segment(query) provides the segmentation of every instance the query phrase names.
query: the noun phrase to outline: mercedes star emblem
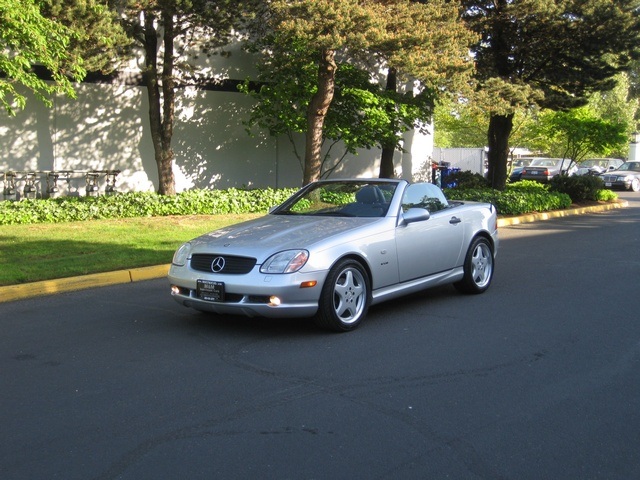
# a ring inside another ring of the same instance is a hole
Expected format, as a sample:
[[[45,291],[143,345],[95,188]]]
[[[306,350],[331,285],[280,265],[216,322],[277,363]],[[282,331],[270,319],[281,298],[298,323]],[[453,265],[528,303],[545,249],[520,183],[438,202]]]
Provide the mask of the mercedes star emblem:
[[[225,259],[222,257],[215,257],[211,264],[211,270],[216,273],[217,273],[223,270],[225,266]]]

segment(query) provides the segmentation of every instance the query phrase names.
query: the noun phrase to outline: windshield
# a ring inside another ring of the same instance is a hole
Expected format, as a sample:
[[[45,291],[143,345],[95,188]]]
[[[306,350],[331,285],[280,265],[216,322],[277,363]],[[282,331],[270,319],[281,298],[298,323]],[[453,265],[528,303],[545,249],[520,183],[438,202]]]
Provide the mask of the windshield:
[[[276,209],[273,213],[279,215],[303,215],[353,217],[382,217],[386,215],[392,197],[398,184],[393,182],[357,181],[337,181],[335,182],[321,182],[314,185],[300,196],[295,196]]]
[[[581,165],[579,166],[587,168],[597,166],[606,167],[607,163],[606,160],[586,160],[579,164]]]
[[[640,172],[640,162],[625,162],[625,163],[621,165],[618,169],[618,170],[623,171],[635,171]]]

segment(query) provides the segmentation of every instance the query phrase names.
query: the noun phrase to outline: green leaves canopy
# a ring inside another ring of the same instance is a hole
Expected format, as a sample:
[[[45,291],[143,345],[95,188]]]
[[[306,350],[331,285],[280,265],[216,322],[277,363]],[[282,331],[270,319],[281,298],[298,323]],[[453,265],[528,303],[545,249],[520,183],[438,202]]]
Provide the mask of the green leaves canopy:
[[[459,20],[458,3],[442,0],[421,3],[403,0],[369,1],[349,0],[274,0],[266,17],[271,33],[260,37],[253,47],[264,54],[260,79],[265,84],[255,96],[260,100],[250,122],[267,128],[275,135],[287,132],[306,132],[307,146],[304,161],[305,181],[315,179],[307,173],[320,171],[318,139],[342,140],[348,151],[376,146],[399,146],[403,132],[427,121],[431,115],[437,92],[452,92],[467,84],[472,66],[467,45],[476,38]],[[385,72],[392,69],[407,83],[406,93],[396,93],[396,89],[381,87]],[[329,57],[336,62],[322,62]],[[421,93],[414,96],[414,86]]]
[[[36,0],[0,0],[0,71],[3,77],[0,81],[0,104],[10,115],[14,115],[17,109],[23,108],[27,99],[20,90],[20,86],[30,90],[47,105],[51,105],[51,94],[62,93],[71,97],[75,95],[71,82],[80,80],[86,75],[82,60],[68,53],[68,47],[74,33],[68,28],[43,16]],[[49,83],[41,79],[33,70],[33,65],[41,65],[50,72],[53,83]]]

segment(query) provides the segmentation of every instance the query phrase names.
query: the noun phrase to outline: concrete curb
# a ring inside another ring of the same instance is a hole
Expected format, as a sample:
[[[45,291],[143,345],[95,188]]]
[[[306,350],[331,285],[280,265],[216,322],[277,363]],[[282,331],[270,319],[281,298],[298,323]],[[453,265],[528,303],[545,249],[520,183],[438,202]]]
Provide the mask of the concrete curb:
[[[502,218],[498,218],[498,227],[509,226],[563,217],[583,214],[601,212],[628,206],[628,201],[624,200],[618,202],[592,206],[546,212],[522,215],[514,217]]]
[[[60,279],[50,280],[0,287],[0,303],[35,297],[110,285],[121,284],[166,277],[169,269],[169,265],[162,265],[111,272],[107,272]]]
[[[169,265],[160,265],[112,272],[108,272],[67,278],[7,286],[0,286],[0,303],[36,297],[110,285],[129,283],[166,277],[169,269]],[[600,212],[628,206],[627,200],[615,203],[525,215],[498,219],[498,227],[502,227],[527,223],[580,214]]]

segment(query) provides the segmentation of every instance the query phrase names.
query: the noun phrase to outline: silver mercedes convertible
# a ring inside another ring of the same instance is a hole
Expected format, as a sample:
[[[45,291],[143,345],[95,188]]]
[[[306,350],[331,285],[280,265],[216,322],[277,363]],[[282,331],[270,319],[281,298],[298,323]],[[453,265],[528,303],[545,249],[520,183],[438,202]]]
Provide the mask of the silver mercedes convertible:
[[[173,298],[181,304],[198,310],[223,314],[272,317],[313,317],[319,326],[338,331],[352,330],[359,325],[371,305],[424,289],[450,283],[463,293],[482,293],[490,287],[498,244],[496,209],[492,204],[448,201],[438,187],[429,183],[411,183],[395,179],[348,179],[318,181],[305,186],[266,216],[205,234],[180,246],[174,255],[168,276]]]

